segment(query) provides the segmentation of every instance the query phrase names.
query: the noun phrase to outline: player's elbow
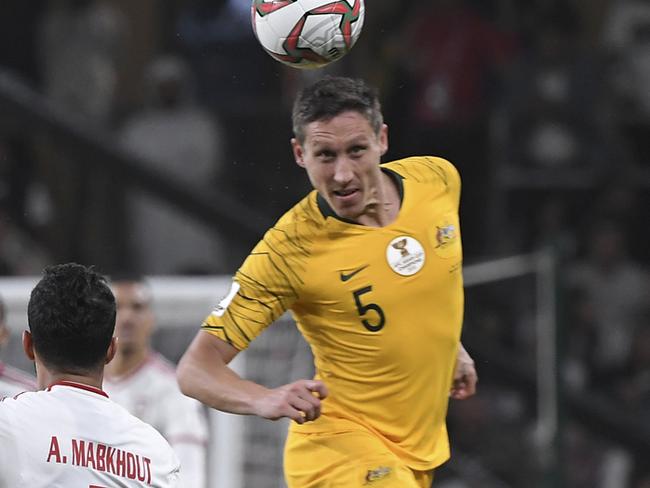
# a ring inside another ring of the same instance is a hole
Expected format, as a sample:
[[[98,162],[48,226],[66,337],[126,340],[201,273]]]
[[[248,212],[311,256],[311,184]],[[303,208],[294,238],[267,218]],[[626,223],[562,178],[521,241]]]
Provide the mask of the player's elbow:
[[[179,362],[176,371],[176,375],[178,386],[183,394],[190,397],[196,398],[195,384],[194,380],[195,376],[192,372],[191,360],[187,357],[187,352]]]

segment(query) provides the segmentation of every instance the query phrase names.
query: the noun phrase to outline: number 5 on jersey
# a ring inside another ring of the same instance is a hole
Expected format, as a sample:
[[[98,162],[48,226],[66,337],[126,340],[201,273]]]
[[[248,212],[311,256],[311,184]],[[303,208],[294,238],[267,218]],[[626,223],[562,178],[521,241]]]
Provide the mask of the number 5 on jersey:
[[[361,318],[362,323],[366,329],[372,332],[379,332],[384,326],[386,321],[384,312],[378,304],[374,303],[363,304],[361,296],[372,291],[372,286],[368,285],[368,286],[353,291],[353,295],[358,313]],[[377,316],[373,323],[364,316],[370,312],[374,312]]]

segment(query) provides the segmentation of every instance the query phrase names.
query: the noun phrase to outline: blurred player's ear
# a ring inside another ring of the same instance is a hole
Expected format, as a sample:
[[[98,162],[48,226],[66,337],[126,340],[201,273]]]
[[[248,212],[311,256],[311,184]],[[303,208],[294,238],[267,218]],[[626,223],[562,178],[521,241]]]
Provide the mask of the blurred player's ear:
[[[32,336],[29,331],[25,330],[22,334],[22,341],[23,349],[26,355],[31,361],[35,360],[34,350]]]
[[[303,155],[304,157],[304,152],[302,146],[296,138],[292,138],[291,143],[295,160],[298,166],[305,168],[304,160]]]
[[[117,349],[117,345],[118,339],[117,337],[112,337],[107,352],[105,363],[106,364],[110,363],[114,357],[116,353]]]
[[[0,347],[4,346],[8,343],[9,339],[9,332],[7,327],[2,323],[0,323]]]
[[[383,156],[388,150],[389,145],[388,142],[388,127],[386,124],[382,124],[382,127],[380,128],[379,137],[379,142],[381,150],[381,155]]]

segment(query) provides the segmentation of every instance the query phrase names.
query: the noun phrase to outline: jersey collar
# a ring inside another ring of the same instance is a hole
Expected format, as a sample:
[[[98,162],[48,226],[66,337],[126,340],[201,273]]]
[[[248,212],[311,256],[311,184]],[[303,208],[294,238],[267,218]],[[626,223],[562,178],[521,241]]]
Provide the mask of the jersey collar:
[[[47,391],[51,391],[52,387],[57,386],[66,386],[76,388],[94,393],[108,398],[108,395],[102,390],[98,388],[88,385],[80,383],[65,380],[61,380],[51,384],[47,387]]]
[[[317,205],[323,217],[326,218],[331,217],[344,222],[352,224],[358,224],[357,222],[338,216],[320,193],[317,193]],[[403,202],[404,193],[403,176],[391,169],[383,167],[380,169],[390,177],[396,186],[398,191],[400,202],[400,208]]]

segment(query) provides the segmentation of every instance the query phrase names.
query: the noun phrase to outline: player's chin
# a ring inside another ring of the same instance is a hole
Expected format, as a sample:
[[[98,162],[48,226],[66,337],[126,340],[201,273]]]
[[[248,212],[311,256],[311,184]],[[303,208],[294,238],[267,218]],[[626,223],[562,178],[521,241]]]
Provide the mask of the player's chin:
[[[333,205],[333,209],[338,216],[342,218],[354,221],[361,215],[360,206],[352,202],[340,203]]]

